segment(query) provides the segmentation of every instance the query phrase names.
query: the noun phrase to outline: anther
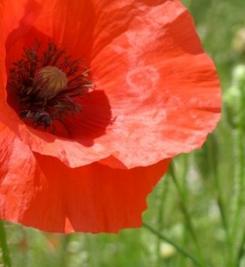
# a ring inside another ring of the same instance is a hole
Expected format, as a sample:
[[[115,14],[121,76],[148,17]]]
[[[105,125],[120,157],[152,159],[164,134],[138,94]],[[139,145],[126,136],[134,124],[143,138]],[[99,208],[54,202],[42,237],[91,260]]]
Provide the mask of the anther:
[[[39,96],[40,97],[46,99],[51,99],[57,95],[60,92],[66,89],[67,88],[68,80],[66,74],[61,70],[57,67],[53,66],[48,66],[39,70],[36,74],[34,80],[34,87],[37,92],[36,92]]]

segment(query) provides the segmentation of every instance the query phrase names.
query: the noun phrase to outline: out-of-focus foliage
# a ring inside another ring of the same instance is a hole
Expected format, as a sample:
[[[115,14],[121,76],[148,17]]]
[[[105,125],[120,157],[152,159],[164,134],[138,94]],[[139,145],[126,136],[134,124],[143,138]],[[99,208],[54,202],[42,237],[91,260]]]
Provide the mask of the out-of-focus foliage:
[[[218,128],[202,149],[190,155],[181,156],[174,161],[175,172],[170,172],[158,185],[148,200],[149,208],[144,215],[145,222],[193,255],[200,262],[202,267],[241,267],[245,266],[245,166],[245,67],[241,65],[245,63],[245,0],[184,0],[193,15],[206,50],[214,59],[217,65],[221,79],[224,95],[223,119]],[[146,227],[139,230],[125,230],[117,235],[102,234],[98,235],[80,234],[65,236],[44,233],[11,224],[5,224],[10,255],[13,267],[150,267],[190,267],[197,266],[188,258],[178,252],[174,246],[154,235]]]

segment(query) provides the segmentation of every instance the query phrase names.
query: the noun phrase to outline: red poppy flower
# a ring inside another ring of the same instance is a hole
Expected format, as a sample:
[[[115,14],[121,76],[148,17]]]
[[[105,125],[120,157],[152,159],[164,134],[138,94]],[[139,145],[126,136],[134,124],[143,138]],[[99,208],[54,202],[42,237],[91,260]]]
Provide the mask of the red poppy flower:
[[[0,174],[1,178],[0,193],[0,218],[49,231],[60,232],[83,231],[97,232],[102,231],[114,232],[126,227],[138,227],[141,223],[141,213],[146,207],[145,198],[164,173],[171,158],[180,153],[188,152],[202,145],[208,133],[213,130],[220,116],[220,95],[219,84],[213,63],[203,51],[194,29],[190,15],[178,0],[126,0],[122,1],[102,0],[77,1],[73,0],[0,0],[0,109]]]

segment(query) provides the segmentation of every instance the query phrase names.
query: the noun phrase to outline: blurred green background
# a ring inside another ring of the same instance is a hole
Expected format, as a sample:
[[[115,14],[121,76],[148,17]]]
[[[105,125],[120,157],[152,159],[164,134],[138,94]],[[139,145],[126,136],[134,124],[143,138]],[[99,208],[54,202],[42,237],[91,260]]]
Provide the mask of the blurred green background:
[[[194,266],[211,267],[245,267],[245,96],[245,65],[245,32],[245,0],[184,0],[196,20],[197,28],[206,50],[216,62],[222,83],[224,99],[223,114],[222,120],[214,134],[210,136],[203,149],[177,158],[168,173],[155,189],[148,200],[149,208],[144,215],[145,226],[138,230],[124,230],[119,235],[107,234],[94,235],[86,234],[77,234],[66,236],[51,234],[44,234],[38,231],[10,224],[4,224],[6,231],[10,257],[13,267],[145,267],[190,267]],[[8,255],[1,253],[1,262]]]

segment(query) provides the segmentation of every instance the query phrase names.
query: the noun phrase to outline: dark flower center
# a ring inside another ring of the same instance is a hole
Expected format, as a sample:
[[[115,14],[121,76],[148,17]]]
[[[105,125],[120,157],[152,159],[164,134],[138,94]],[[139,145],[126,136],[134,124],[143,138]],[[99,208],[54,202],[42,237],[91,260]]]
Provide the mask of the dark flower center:
[[[37,45],[32,48],[25,49],[22,58],[13,64],[9,72],[8,87],[8,99],[20,116],[26,123],[38,128],[55,130],[55,122],[63,123],[67,115],[71,115],[80,112],[82,108],[79,103],[83,95],[88,92],[88,88],[92,88],[92,84],[89,78],[89,72],[87,68],[82,65],[80,61],[71,59],[64,51],[59,49],[51,42],[46,49],[41,49],[40,45]]]
[[[34,87],[37,91],[35,92],[42,98],[51,99],[57,95],[61,91],[66,89],[68,84],[68,80],[66,74],[60,69],[54,66],[48,66],[39,70],[36,74],[34,80]],[[43,91],[43,86],[39,86],[45,84],[46,87]]]

